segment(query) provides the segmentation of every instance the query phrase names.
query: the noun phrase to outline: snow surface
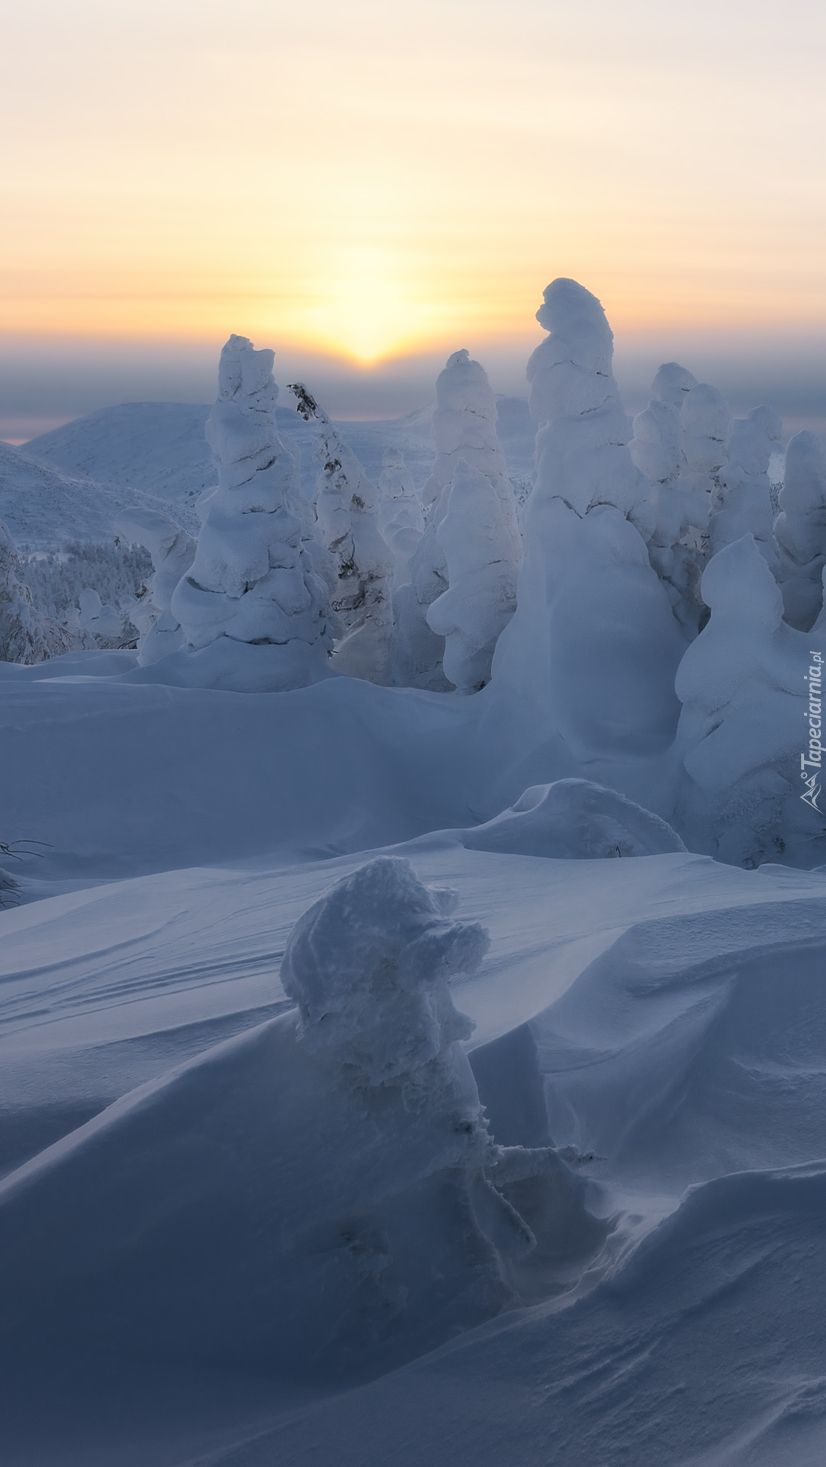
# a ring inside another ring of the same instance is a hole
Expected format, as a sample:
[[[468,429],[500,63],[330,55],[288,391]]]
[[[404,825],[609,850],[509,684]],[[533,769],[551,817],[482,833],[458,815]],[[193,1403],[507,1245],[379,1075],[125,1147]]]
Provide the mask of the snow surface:
[[[826,832],[819,808],[801,799],[800,755],[819,753],[824,613],[809,632],[822,566],[822,453],[807,437],[790,450],[778,584],[761,544],[773,423],[762,412],[733,424],[720,396],[672,362],[659,371],[633,449],[611,371],[612,336],[598,300],[572,281],[554,282],[538,315],[549,334],[529,368],[540,447],[515,614],[499,638],[490,685],[468,697],[336,675],[274,693],[289,647],[227,637],[150,662],[138,651],[78,650],[39,664],[0,663],[0,889],[20,904],[0,911],[0,1360],[3,1467],[511,1467],[820,1467],[826,1453],[823,1357],[826,1261]],[[131,405],[40,439],[60,470],[10,450],[18,501],[46,535],[74,473],[80,517],[133,511],[132,531],[152,541],[159,611],[192,547],[174,528],[217,470],[188,453],[201,409]],[[293,548],[313,545],[311,440],[296,413],[274,419],[268,355],[235,344],[256,380],[224,392],[217,446],[225,482],[236,474],[252,508],[298,449],[303,500],[288,471],[274,485]],[[374,482],[390,449],[389,493],[428,476],[427,415],[341,430],[354,473]],[[689,492],[745,529],[711,557],[678,496]],[[502,447],[527,473],[527,405],[514,398],[498,405]],[[671,610],[694,584],[670,555],[679,547],[700,572],[707,625],[679,624]],[[256,513],[270,566],[273,514]]]

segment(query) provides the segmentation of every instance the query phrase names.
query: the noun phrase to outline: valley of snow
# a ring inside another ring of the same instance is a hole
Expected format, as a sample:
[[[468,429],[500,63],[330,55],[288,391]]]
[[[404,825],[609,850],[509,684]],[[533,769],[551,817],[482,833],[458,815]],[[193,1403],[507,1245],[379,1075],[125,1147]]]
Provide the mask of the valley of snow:
[[[780,430],[766,408],[730,425],[721,395],[671,363],[656,378],[650,407],[630,428],[611,377],[610,334],[598,301],[571,281],[555,281],[538,313],[548,335],[529,364],[531,400],[494,399],[481,365],[453,352],[430,411],[393,423],[332,424],[304,386],[275,403],[271,353],[234,336],[223,351],[215,408],[140,403],[103,411],[1,456],[6,659],[0,662],[0,933],[0,1344],[2,1461],[12,1467],[351,1467],[814,1467],[826,1453],[826,823],[818,807],[820,758],[820,671],[825,653],[826,459],[811,433],[791,439],[780,506],[767,474]],[[126,646],[97,591],[58,626],[26,588],[24,551],[45,555],[115,536],[152,556]]]

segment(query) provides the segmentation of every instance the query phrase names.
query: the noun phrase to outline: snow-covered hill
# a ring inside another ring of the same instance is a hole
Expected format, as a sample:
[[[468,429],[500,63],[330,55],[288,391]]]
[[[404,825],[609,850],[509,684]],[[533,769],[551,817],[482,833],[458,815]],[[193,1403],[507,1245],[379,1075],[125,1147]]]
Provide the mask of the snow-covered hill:
[[[120,511],[136,504],[149,508],[163,508],[163,502],[152,493],[123,484],[103,482],[35,460],[25,451],[0,441],[0,515],[19,547],[35,550],[59,550],[70,540],[96,541],[113,540],[114,522]]]

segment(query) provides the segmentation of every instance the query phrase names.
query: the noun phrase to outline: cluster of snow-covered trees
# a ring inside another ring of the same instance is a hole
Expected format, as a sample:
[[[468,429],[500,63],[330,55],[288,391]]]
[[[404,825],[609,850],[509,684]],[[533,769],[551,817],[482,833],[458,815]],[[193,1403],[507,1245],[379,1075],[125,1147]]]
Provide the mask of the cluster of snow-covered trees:
[[[780,849],[799,824],[799,765],[808,661],[825,651],[826,447],[814,433],[799,432],[788,443],[779,501],[768,468],[782,438],[782,422],[766,405],[734,419],[721,393],[673,361],[658,369],[648,405],[629,425],[612,372],[613,337],[600,302],[573,280],[549,285],[536,318],[548,333],[528,363],[531,413],[537,428],[533,488],[520,512],[497,434],[497,403],[483,367],[464,350],[453,352],[436,384],[433,468],[419,489],[396,447],[388,447],[377,486],[304,384],[290,385],[297,412],[316,429],[317,472],[313,492],[303,492],[294,454],[276,429],[273,354],[233,335],[220,356],[219,395],[206,426],[219,482],[201,501],[202,528],[197,542],[166,516],[138,510],[121,518],[119,548],[81,547],[21,564],[6,533],[0,546],[0,657],[31,663],[72,647],[137,645],[142,666],[184,657],[216,686],[288,689],[336,675],[439,693],[484,694],[481,724],[511,764],[537,769],[551,746],[568,773],[595,772],[637,797],[646,783],[639,761],[671,768],[684,828],[731,859],[753,864]],[[635,777],[615,773],[621,762],[637,761]]]

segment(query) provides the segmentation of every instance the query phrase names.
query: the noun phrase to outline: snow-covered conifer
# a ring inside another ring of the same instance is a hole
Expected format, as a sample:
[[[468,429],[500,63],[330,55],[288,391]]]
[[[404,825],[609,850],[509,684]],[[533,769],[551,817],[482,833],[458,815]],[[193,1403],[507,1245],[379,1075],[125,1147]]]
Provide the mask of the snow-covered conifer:
[[[787,623],[802,631],[809,631],[821,612],[823,567],[826,563],[826,446],[821,438],[809,431],[802,431],[791,438],[786,449],[784,482],[780,497],[780,513],[773,528],[780,559],[780,578]]]
[[[31,593],[19,577],[20,567],[16,546],[5,525],[0,521],[0,661],[31,665],[39,663],[67,649],[70,640],[54,622],[44,622],[34,605]]]
[[[681,412],[686,395],[697,385],[696,379],[688,369],[675,362],[671,362],[660,365],[651,387],[651,398],[660,400]]]
[[[115,527],[119,536],[131,543],[143,545],[152,556],[154,575],[143,605],[137,603],[129,612],[142,634],[138,656],[139,665],[150,665],[169,653],[176,651],[183,645],[184,634],[170,607],[173,592],[191,565],[197,544],[186,531],[168,516],[148,510],[134,509],[119,516]]]
[[[650,563],[646,546],[655,525],[650,488],[629,454],[627,420],[612,373],[613,338],[600,302],[575,281],[560,279],[548,286],[537,319],[550,333],[528,362],[531,412],[538,424],[535,486],[524,512],[525,561],[519,581],[517,611],[499,640],[493,664],[492,690],[515,739],[534,747],[560,735],[576,760],[654,752],[671,743],[679,710],[673,688],[674,673],[685,646],[666,593]]]
[[[745,419],[732,419],[728,437],[728,460],[718,471],[718,487],[712,501],[713,512],[709,521],[709,548],[712,555],[747,534],[751,533],[774,575],[779,573],[779,563],[772,530],[774,518],[768,474],[768,468],[773,446],[781,440],[782,421],[770,407],[761,406],[751,410]]]
[[[802,801],[801,758],[806,748],[808,685],[806,679],[814,651],[818,665],[826,652],[823,634],[797,632],[783,621],[783,595],[751,534],[723,548],[709,563],[703,575],[702,595],[711,612],[708,624],[684,654],[676,679],[677,693],[683,705],[676,742],[690,780],[683,793],[682,824],[693,848],[704,848],[724,860],[753,867],[780,854],[807,865],[813,842],[822,836],[822,824]],[[820,734],[820,708],[815,711]]]
[[[703,609],[699,594],[701,569],[702,537],[708,521],[708,507],[701,497],[682,486],[679,477],[682,464],[680,407],[693,379],[690,373],[672,363],[660,368],[651,390],[658,386],[673,400],[652,397],[647,408],[634,419],[632,440],[629,449],[634,462],[650,483],[654,525],[648,541],[650,559],[667,592],[676,618],[689,638],[696,634]]]
[[[718,484],[719,472],[728,459],[728,436],[731,414],[727,403],[718,390],[706,383],[697,383],[685,394],[681,411],[682,432],[681,437],[683,487],[708,498],[709,509]]]
[[[484,491],[488,506],[484,512],[489,529],[475,540],[474,564],[478,564],[486,535],[491,558],[499,562],[498,585],[510,582],[510,588],[499,597],[499,619],[503,626],[513,609],[515,584],[523,553],[516,504],[496,430],[496,400],[483,367],[463,349],[452,354],[437,381],[437,404],[431,421],[436,453],[434,468],[421,493],[428,525],[410,563],[410,586],[401,586],[394,597],[396,623],[392,681],[400,684],[440,690],[447,688],[442,661],[445,646],[429,619],[429,608],[452,584],[444,546],[437,532],[447,513],[455,469],[460,461],[488,479],[497,503],[495,545],[489,540],[494,524],[488,492]],[[474,614],[469,606],[459,613],[459,596],[451,598],[450,622],[459,636],[459,625],[472,626]],[[456,513],[475,514],[465,475]],[[454,546],[461,535],[455,519],[448,535]],[[464,686],[472,670],[460,673],[458,662],[453,665]],[[510,608],[502,622],[502,608]],[[468,522],[466,534],[474,534]]]
[[[302,384],[289,384],[302,417],[315,423],[319,435],[316,456],[320,460],[315,505],[321,540],[336,561],[337,589],[331,602],[345,630],[335,649],[335,665],[341,672],[380,684],[386,676],[392,625],[392,603],[390,585],[393,570],[392,555],[378,528],[378,493],[353,452],[346,446],[328,416]]]
[[[283,647],[283,683],[277,665],[271,675],[275,686],[296,687],[326,674],[331,634],[326,589],[315,573],[302,547],[302,524],[291,505],[295,478],[295,459],[280,439],[275,422],[277,389],[272,376],[273,351],[255,349],[245,337],[232,336],[222,351],[219,370],[219,395],[207,422],[207,436],[218,466],[219,486],[202,501],[203,521],[193,564],[174,592],[169,607],[183,629],[187,647],[201,649],[223,638],[240,643]]]
[[[492,656],[499,636],[513,614],[516,603],[516,569],[512,557],[511,527],[503,514],[502,500],[492,477],[460,460],[454,469],[447,502],[447,510],[436,531],[439,544],[444,552],[448,575],[448,589],[429,606],[426,617],[432,630],[445,638],[443,665],[445,675],[461,693],[473,693],[489,682]]]
[[[409,578],[409,561],[421,538],[424,527],[421,503],[416,493],[413,477],[400,450],[391,447],[384,451],[382,473],[379,480],[381,495],[379,511],[379,528],[395,559],[394,580],[395,585],[405,584]]]

